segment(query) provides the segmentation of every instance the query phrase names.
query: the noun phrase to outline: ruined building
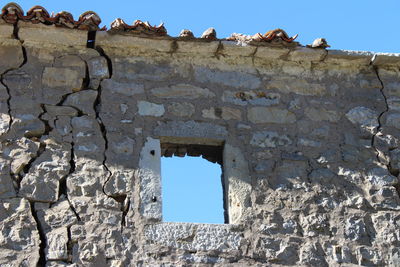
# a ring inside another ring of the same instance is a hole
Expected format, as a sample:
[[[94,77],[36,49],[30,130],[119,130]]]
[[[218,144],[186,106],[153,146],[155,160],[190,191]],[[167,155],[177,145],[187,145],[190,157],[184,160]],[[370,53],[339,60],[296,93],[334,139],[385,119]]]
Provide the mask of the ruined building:
[[[0,27],[0,266],[150,266],[336,266],[341,265],[400,266],[400,189],[398,177],[400,166],[400,55],[341,51],[301,46],[279,29],[266,35],[247,36],[235,35],[227,39],[217,39],[212,29],[201,38],[194,38],[188,30],[179,37],[169,37],[162,25],[156,27],[139,21],[130,26],[117,19],[109,30],[97,28],[101,19],[93,12],[84,13],[76,22],[67,11],[51,16],[42,7],[35,7],[25,14],[16,4],[10,4],[2,9]],[[174,154],[201,156],[222,165],[226,224],[167,223],[162,221],[160,157]]]

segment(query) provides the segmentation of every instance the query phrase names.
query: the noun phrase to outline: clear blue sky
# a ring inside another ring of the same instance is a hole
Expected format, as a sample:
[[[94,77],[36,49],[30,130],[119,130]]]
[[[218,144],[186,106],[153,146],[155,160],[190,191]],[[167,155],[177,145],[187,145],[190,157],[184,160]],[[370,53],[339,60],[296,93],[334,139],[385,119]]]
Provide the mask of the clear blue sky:
[[[282,27],[291,36],[299,34],[297,41],[304,45],[311,43],[315,38],[322,37],[326,38],[332,49],[359,50],[381,52],[400,52],[400,0],[359,0],[315,1],[317,0],[291,1],[285,0],[275,1],[262,0],[254,1],[219,1],[215,0],[189,1],[154,1],[123,1],[119,0],[109,1],[100,0],[94,1],[78,1],[74,0],[62,1],[40,1],[24,0],[15,2],[21,5],[25,12],[34,5],[43,5],[50,13],[65,10],[71,12],[77,21],[80,14],[91,9],[98,13],[102,19],[102,24],[108,27],[114,19],[120,17],[130,24],[137,19],[148,21],[153,25],[164,22],[170,36],[177,36],[182,29],[191,29],[197,37],[207,28],[214,27],[219,38],[224,38],[235,32],[247,34],[264,33],[269,30]],[[164,204],[167,201],[171,206],[163,206],[164,221],[185,221],[219,223],[223,223],[222,204],[222,195],[219,165],[210,163],[202,159],[192,160],[184,162],[180,159],[162,159],[162,166]],[[188,183],[194,189],[193,193],[189,193],[180,187]],[[195,204],[189,202],[191,197],[204,207],[194,207]],[[195,217],[205,208],[205,217],[201,218]],[[186,173],[197,173],[199,177],[187,176]],[[216,214],[210,210],[213,203],[216,209]],[[172,180],[172,184],[165,184],[168,180]],[[209,179],[214,185],[205,183]],[[200,197],[193,197],[200,192]],[[206,173],[207,166],[211,171]],[[184,174],[178,175],[178,170]],[[3,6],[8,2],[3,1]],[[195,165],[200,168],[195,170]],[[206,187],[201,189],[201,184]]]

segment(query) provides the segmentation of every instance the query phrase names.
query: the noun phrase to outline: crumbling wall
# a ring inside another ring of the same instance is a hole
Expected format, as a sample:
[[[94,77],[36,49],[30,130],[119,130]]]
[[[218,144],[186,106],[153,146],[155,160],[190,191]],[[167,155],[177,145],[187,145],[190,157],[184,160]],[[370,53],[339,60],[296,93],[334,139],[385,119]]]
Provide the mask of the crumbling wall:
[[[150,38],[97,31],[94,44],[88,45],[88,32],[19,21],[16,25],[0,23],[0,118],[0,204],[0,266],[70,266],[171,266],[236,264],[240,266],[289,265],[321,266],[346,264],[395,266],[400,264],[400,206],[398,177],[400,166],[400,77],[398,56],[274,45],[240,46],[231,41],[206,41],[158,37]],[[224,144],[223,160],[226,196],[233,204],[231,224],[219,225],[162,222],[159,167],[160,143],[168,141],[202,145]]]

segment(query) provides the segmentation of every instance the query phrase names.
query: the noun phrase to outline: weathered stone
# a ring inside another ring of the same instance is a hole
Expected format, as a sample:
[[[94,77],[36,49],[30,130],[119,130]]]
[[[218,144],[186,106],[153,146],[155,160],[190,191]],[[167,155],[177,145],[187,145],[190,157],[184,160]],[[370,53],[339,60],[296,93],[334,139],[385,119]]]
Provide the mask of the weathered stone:
[[[68,260],[67,246],[68,240],[68,236],[67,229],[65,228],[61,228],[59,229],[53,230],[50,232],[46,234],[46,239],[47,243],[46,248],[46,256],[47,260]]]
[[[10,161],[2,158],[0,158],[0,199],[5,198],[11,198],[16,196],[16,193],[13,186],[12,179],[10,175]]]
[[[394,185],[398,184],[399,182],[398,178],[392,175],[390,175],[389,171],[385,168],[374,168],[367,173],[367,178],[368,180],[371,184],[379,186]]]
[[[109,78],[109,73],[108,64],[106,58],[105,58],[101,56],[93,58],[92,58],[87,61],[87,65],[88,65],[90,79],[96,79],[100,80]]]
[[[376,249],[367,247],[359,247],[356,252],[356,255],[358,262],[359,265],[370,266],[377,266],[382,265],[383,261],[383,259],[382,252]]]
[[[300,138],[298,141],[298,145],[303,146],[316,147],[320,147],[321,145],[321,143],[317,141],[312,140],[303,138]]]
[[[160,98],[180,98],[189,99],[204,98],[208,98],[215,97],[215,94],[208,89],[195,86],[188,84],[177,84],[168,87],[164,87],[156,88],[151,90],[152,94]]]
[[[219,139],[223,140],[227,135],[228,133],[225,127],[208,123],[200,123],[193,121],[188,121],[184,122],[178,121],[173,121],[169,122],[162,123],[154,129],[154,134],[160,136],[185,137],[192,138],[198,138]]]
[[[138,104],[138,113],[143,116],[153,116],[158,117],[162,116],[165,112],[164,105],[160,104],[157,104],[145,101],[139,101]]]
[[[117,93],[126,96],[132,96],[136,94],[143,94],[144,92],[144,86],[143,84],[133,83],[123,83],[116,81],[112,79],[106,79],[101,82],[102,89],[104,90],[108,90],[113,93]]]
[[[255,105],[268,106],[275,105],[279,104],[280,100],[280,94],[274,93],[269,93],[262,91],[245,91],[241,92],[229,91],[224,91],[222,98],[223,102],[228,102],[243,106],[248,104]]]
[[[12,130],[16,132],[16,134],[21,136],[22,135],[26,137],[39,137],[43,135],[45,131],[45,124],[40,119],[36,117],[31,114],[17,114],[13,116],[12,129]]]
[[[45,105],[46,114],[47,112],[51,117],[64,116],[71,116],[69,117],[77,116],[78,114],[78,110],[71,107],[62,106],[46,105]]]
[[[309,95],[322,96],[326,94],[326,89],[323,85],[316,83],[309,82],[305,79],[293,78],[277,78],[267,83],[267,89],[276,89],[283,93],[292,93],[300,95]]]
[[[352,216],[346,220],[345,231],[345,237],[346,239],[356,241],[356,240],[360,242],[364,239],[365,241],[363,242],[369,242],[369,239],[367,230],[363,219],[356,216]]]
[[[19,41],[17,40],[9,40],[1,43],[0,50],[0,57],[2,60],[0,64],[0,73],[3,73],[8,70],[15,68],[15,69],[22,65],[24,61],[24,59],[22,47]]]
[[[94,104],[98,96],[98,92],[94,90],[86,90],[78,92],[68,95],[68,96],[63,104],[63,105],[67,106],[71,106],[81,111],[85,114],[88,115],[95,116]]]
[[[33,162],[28,172],[23,178],[21,184],[20,194],[31,200],[45,202],[54,202],[58,199],[59,189],[59,181],[67,175],[70,169],[70,146],[62,145],[58,144],[50,138],[42,141],[46,144],[45,151]]]
[[[288,123],[292,123],[296,121],[296,117],[295,114],[287,110],[283,109],[268,107],[253,107],[248,109],[248,118],[251,122],[256,123],[276,123],[281,124]]]
[[[233,224],[237,224],[241,222],[245,219],[243,213],[246,208],[250,207],[250,203],[251,181],[249,174],[249,169],[248,164],[243,155],[241,150],[226,143],[225,146],[223,156],[224,176],[225,184],[229,184],[228,190],[224,192],[225,194],[225,198],[230,200],[228,207],[229,223]]]
[[[161,166],[160,159],[161,153],[160,148],[160,144],[159,140],[148,137],[146,143],[141,152],[140,155],[139,165],[140,171],[139,175],[140,179],[140,191],[141,205],[140,207],[142,215],[146,218],[151,219],[155,219],[159,220],[162,218],[161,209],[161,205],[162,201],[160,193],[161,193]]]
[[[346,116],[351,122],[372,133],[376,132],[377,127],[379,126],[378,119],[378,115],[375,111],[365,107],[360,106],[352,109],[346,113]]]
[[[164,28],[137,21],[134,27],[128,27],[120,20],[114,21],[110,32],[96,31],[96,49],[89,48],[87,26],[97,21],[97,15],[89,13],[81,17],[78,30],[19,20],[18,25],[5,24],[14,4],[9,4],[0,23],[0,77],[0,266],[129,266],[133,264],[147,266],[270,266],[328,266],[344,265],[397,266],[400,262],[400,199],[399,195],[400,145],[400,56],[353,52],[313,50],[280,40],[281,33],[271,42],[250,41],[250,37],[238,43],[230,41],[192,40],[162,36]],[[221,164],[222,178],[224,224],[162,223],[162,181],[160,165],[161,155],[168,156],[172,154],[202,157]],[[33,20],[43,18],[37,8]],[[19,38],[15,40],[14,27]]]
[[[195,67],[194,72],[195,77],[199,82],[206,83],[214,83],[232,87],[237,88],[255,89],[259,88],[261,84],[261,80],[256,75],[247,73],[239,72],[232,72],[216,70],[206,68],[202,67]]]
[[[201,115],[205,118],[214,119],[233,120],[241,120],[241,111],[237,109],[226,107],[219,108],[215,108],[211,107],[213,108],[203,110]]]
[[[284,146],[292,144],[291,140],[288,136],[283,134],[279,134],[278,132],[266,131],[262,131],[264,132],[258,132],[254,133],[252,138],[250,142],[251,145],[262,147],[267,147],[274,148],[278,146]]]
[[[238,250],[242,238],[241,234],[231,230],[235,226],[227,225],[190,224],[184,223],[163,223],[161,224],[148,225],[145,230],[145,234],[146,238],[165,246],[178,248],[182,249],[207,251],[211,250],[230,251]]]
[[[0,236],[0,242],[1,246],[0,253],[0,265],[5,266],[35,266],[39,259],[39,251],[40,239],[35,220],[32,215],[30,204],[25,198],[14,198],[8,199],[0,200],[0,229],[2,229]]]
[[[312,120],[315,121],[324,121],[335,122],[339,121],[340,117],[338,113],[336,111],[332,110],[327,110],[323,108],[306,108],[305,111],[306,116]]]
[[[195,108],[193,104],[189,103],[184,103],[186,102],[181,103],[177,102],[174,102],[169,105],[168,106],[168,111],[174,115],[176,116],[183,117],[189,117],[193,115],[195,111]]]
[[[46,67],[43,72],[43,76],[42,81],[43,85],[49,87],[61,87],[70,89],[73,92],[80,91],[82,87],[84,76],[84,74],[78,72],[78,71],[66,68],[62,68]]]
[[[327,51],[323,49],[313,49],[304,47],[300,47],[293,50],[289,53],[288,60],[295,61],[309,61],[316,62],[320,61],[327,55]]]
[[[386,125],[389,126],[396,127],[394,128],[400,129],[400,113],[392,113],[388,115],[386,119]]]

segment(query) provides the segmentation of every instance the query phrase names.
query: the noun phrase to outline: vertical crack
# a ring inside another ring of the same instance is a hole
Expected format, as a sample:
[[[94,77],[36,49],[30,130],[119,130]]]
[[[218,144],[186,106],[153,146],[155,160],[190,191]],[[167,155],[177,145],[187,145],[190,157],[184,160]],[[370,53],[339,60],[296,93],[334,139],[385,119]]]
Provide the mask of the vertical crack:
[[[30,201],[30,203],[31,213],[36,223],[36,225],[39,235],[40,239],[39,252],[39,260],[37,264],[37,266],[45,266],[46,264],[46,259],[45,250],[47,245],[46,242],[46,236],[44,232],[38,217],[37,213],[35,209],[35,202]]]
[[[11,96],[10,89],[6,83],[4,82],[4,78],[6,74],[12,71],[19,69],[24,66],[27,62],[27,55],[25,47],[24,48],[23,43],[19,38],[18,33],[19,29],[16,21],[16,23],[13,24],[14,28],[13,29],[13,34],[14,38],[20,42],[23,58],[23,60],[21,64],[16,68],[12,68],[8,69],[0,75],[0,83],[6,88],[7,96],[7,105],[8,109],[9,123],[7,131],[7,133],[11,130],[11,126],[13,122],[13,118],[11,115]]]
[[[81,219],[78,213],[75,208],[72,204],[70,200],[68,195],[67,180],[69,176],[75,172],[76,168],[74,150],[74,143],[72,140],[71,144],[71,148],[70,153],[71,155],[69,163],[70,165],[70,169],[68,174],[60,180],[59,191],[59,198],[63,195],[64,195],[69,204],[69,206],[72,211],[76,217],[78,221],[81,221]]]
[[[97,50],[100,55],[101,56],[105,58],[107,62],[109,74],[111,76],[109,77],[111,80],[113,73],[113,68],[111,59],[107,56],[103,49],[99,46],[96,46],[95,50]]]
[[[374,149],[376,151],[376,155],[377,161],[385,166],[391,175],[398,177],[398,173],[393,173],[390,160],[387,164],[385,161],[381,159],[383,153],[379,151],[376,147],[375,143],[376,141],[377,135],[381,133],[382,123],[381,118],[382,120],[383,115],[389,111],[389,107],[388,103],[387,98],[384,92],[384,84],[382,80],[379,75],[378,67],[374,66],[373,68],[376,75],[381,85],[380,91],[384,99],[385,105],[385,110],[380,113],[378,117],[378,125],[376,133],[372,136],[371,145]],[[396,183],[398,184],[393,185],[398,195],[400,196],[400,183]]]
[[[67,246],[67,255],[68,259],[66,263],[72,264],[73,262],[73,247],[74,243],[72,239],[71,230],[71,226],[70,226],[68,227],[67,228],[67,239],[68,237]]]
[[[378,119],[378,126],[376,132],[372,137],[371,141],[371,145],[374,149],[376,152],[377,161],[386,166],[388,166],[387,167],[389,171],[389,166],[382,160],[381,159],[381,154],[382,154],[376,147],[376,141],[377,135],[381,133],[382,123],[381,119],[385,113],[389,111],[389,106],[387,100],[387,98],[384,92],[384,85],[379,75],[378,67],[377,66],[373,66],[374,71],[378,80],[379,80],[381,86],[380,91],[384,99],[385,105],[385,110],[382,111],[379,115],[377,121]]]
[[[114,195],[108,195],[105,188],[112,176],[112,173],[106,164],[107,160],[108,143],[107,134],[107,130],[101,118],[100,113],[102,103],[101,102],[102,91],[101,80],[97,90],[98,93],[95,101],[93,105],[93,108],[95,112],[96,119],[99,125],[105,144],[102,164],[108,173],[108,176],[102,186],[102,190],[104,194],[108,197],[112,198],[120,204],[122,214],[121,225],[121,233],[125,224],[125,219],[130,207],[130,201],[126,194]],[[95,40],[96,34],[92,35],[91,36],[89,32],[88,37],[88,48],[94,48],[100,55],[106,59],[109,75],[109,79],[111,79],[113,72],[112,62],[111,60],[100,46],[95,46]],[[89,42],[93,43],[89,47]]]

